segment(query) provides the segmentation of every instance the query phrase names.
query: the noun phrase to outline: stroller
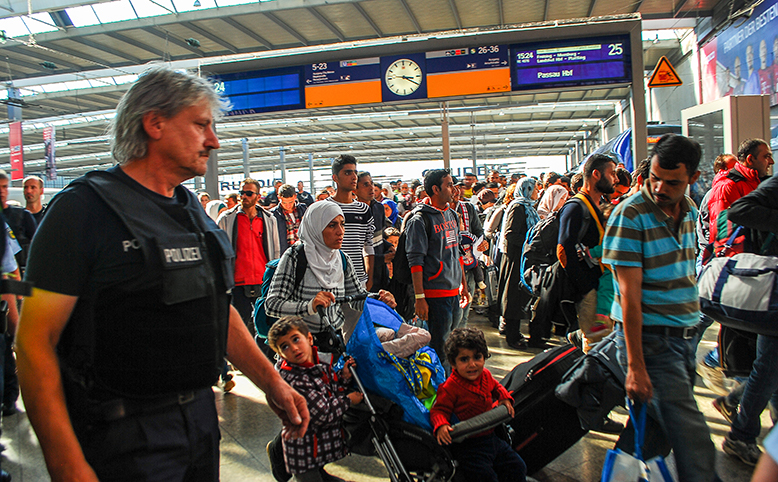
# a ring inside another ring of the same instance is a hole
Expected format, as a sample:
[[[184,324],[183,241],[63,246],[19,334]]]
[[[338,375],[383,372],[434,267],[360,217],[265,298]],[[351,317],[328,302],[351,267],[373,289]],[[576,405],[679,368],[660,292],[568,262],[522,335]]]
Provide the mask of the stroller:
[[[440,482],[455,480],[456,464],[447,449],[439,444],[431,432],[428,408],[411,392],[409,381],[385,353],[375,332],[374,323],[396,330],[402,321],[398,314],[382,302],[367,298],[363,310],[351,333],[347,347],[327,322],[329,336],[324,343],[336,354],[347,354],[357,361],[356,370],[352,370],[354,379],[364,396],[364,403],[350,408],[343,417],[347,443],[352,453],[368,456],[377,455],[383,462],[393,482],[435,481]],[[509,418],[503,406],[455,426],[451,438],[459,442],[469,435],[479,433],[501,424]],[[434,351],[427,349],[431,359],[431,380],[435,387],[445,379],[444,371]],[[355,296],[343,301],[356,301]]]

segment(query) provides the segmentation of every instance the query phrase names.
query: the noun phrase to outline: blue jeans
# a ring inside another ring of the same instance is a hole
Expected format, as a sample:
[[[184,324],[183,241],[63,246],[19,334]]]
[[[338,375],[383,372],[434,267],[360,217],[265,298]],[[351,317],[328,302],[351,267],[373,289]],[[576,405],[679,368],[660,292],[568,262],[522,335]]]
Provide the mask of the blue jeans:
[[[738,412],[733,422],[730,437],[735,440],[754,444],[761,428],[760,415],[770,401],[777,407],[778,399],[776,392],[778,388],[778,338],[763,335],[759,335],[757,339],[757,355],[742,395]]]
[[[715,446],[711,440],[708,426],[694,399],[693,388],[695,377],[695,340],[644,333],[642,339],[644,362],[653,387],[653,397],[649,403],[649,409],[662,426],[674,452],[680,481],[691,481],[710,482],[718,479],[715,474]],[[626,347],[623,328],[619,323],[616,338],[619,362],[626,374],[628,368]]]
[[[450,365],[446,359],[444,346],[445,342],[453,328],[455,323],[458,323],[461,318],[462,310],[459,304],[459,296],[450,296],[452,297],[432,298],[426,298],[429,309],[428,322],[431,339],[429,346],[434,349],[446,371],[447,376],[450,372]]]
[[[468,322],[470,310],[471,310],[472,302],[467,304],[467,306],[461,310],[461,315],[459,320],[454,323],[452,330],[457,328],[466,327]],[[476,285],[474,269],[465,272],[468,290],[472,298],[474,297],[476,289]]]

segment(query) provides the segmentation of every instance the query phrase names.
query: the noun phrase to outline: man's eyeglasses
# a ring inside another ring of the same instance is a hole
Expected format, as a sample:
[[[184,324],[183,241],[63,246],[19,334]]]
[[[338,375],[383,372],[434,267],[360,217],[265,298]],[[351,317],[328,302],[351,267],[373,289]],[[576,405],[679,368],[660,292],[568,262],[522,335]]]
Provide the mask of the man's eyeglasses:
[[[257,193],[253,191],[242,190],[238,193],[242,196],[246,195],[244,196],[252,197]]]

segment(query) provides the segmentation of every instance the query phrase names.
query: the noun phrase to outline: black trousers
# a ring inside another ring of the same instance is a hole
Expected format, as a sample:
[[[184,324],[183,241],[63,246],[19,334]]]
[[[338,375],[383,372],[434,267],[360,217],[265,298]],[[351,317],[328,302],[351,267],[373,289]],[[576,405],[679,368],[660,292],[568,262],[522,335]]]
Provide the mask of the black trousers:
[[[129,416],[109,422],[86,422],[74,423],[76,433],[87,460],[101,481],[120,482],[153,481],[215,482],[219,480],[219,446],[220,434],[213,392],[210,387],[196,391],[195,400],[182,405],[176,404],[154,412]]]

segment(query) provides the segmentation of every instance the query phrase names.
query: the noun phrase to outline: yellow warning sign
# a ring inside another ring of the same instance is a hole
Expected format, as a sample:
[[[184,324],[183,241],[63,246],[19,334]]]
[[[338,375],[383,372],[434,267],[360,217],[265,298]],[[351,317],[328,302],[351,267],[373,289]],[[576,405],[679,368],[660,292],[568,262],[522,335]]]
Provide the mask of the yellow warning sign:
[[[679,86],[683,83],[676,71],[665,56],[662,56],[656,66],[650,78],[648,85],[649,88],[672,86]]]

